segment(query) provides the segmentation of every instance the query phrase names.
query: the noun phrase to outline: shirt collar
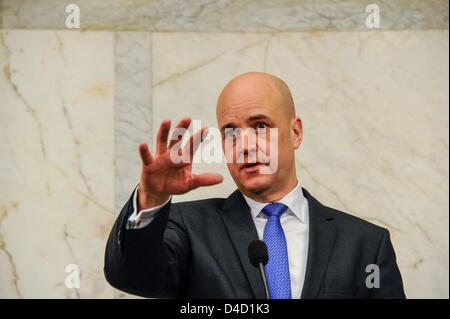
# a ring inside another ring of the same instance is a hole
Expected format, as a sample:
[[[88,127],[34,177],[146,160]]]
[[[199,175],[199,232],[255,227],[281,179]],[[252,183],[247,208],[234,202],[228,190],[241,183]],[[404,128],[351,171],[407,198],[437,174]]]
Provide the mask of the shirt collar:
[[[277,202],[285,204],[288,208],[288,211],[294,214],[301,222],[305,222],[305,211],[303,207],[306,201],[306,199],[303,194],[300,182],[298,180],[296,187],[292,190],[279,201]],[[264,207],[270,203],[266,202],[262,202],[256,201],[247,196],[242,194],[244,198],[249,206],[251,211],[252,217],[255,218],[259,215]]]

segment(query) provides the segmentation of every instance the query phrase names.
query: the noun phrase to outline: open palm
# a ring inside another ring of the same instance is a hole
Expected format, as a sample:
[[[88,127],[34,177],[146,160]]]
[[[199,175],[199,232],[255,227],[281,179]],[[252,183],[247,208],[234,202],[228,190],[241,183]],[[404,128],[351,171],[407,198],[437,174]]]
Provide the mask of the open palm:
[[[139,188],[140,202],[142,209],[148,208],[152,206],[160,204],[167,200],[170,195],[182,194],[202,186],[208,186],[217,184],[223,181],[222,175],[215,173],[192,174],[192,159],[194,154],[206,133],[207,128],[203,128],[190,137],[189,141],[183,148],[178,150],[179,156],[190,160],[185,162],[175,163],[171,158],[170,153],[172,148],[181,140],[183,136],[179,136],[176,140],[172,137],[168,146],[168,136],[170,128],[170,120],[166,120],[162,122],[157,136],[155,156],[152,156],[145,141],[139,145],[139,150],[142,161],[142,170]],[[182,128],[187,130],[191,122],[191,118],[184,118],[178,124],[176,128]]]

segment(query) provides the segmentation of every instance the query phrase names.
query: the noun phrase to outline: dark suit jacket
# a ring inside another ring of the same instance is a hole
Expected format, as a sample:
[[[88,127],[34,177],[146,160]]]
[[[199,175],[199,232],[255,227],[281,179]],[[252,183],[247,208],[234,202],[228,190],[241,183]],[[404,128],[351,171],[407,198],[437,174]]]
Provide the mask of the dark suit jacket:
[[[251,265],[248,258],[248,244],[259,238],[248,206],[240,191],[236,190],[227,198],[216,198],[165,205],[149,225],[141,229],[128,230],[124,227],[133,209],[132,196],[124,206],[111,231],[106,248],[104,273],[108,282],[114,287],[129,293],[147,297],[208,298],[265,298],[265,292],[259,270]],[[309,204],[309,244],[305,280],[301,298],[405,298],[401,276],[388,231],[356,217],[322,205],[307,190],[301,189]],[[373,271],[366,273],[366,267],[369,263],[379,265],[380,288],[366,288],[366,279]]]

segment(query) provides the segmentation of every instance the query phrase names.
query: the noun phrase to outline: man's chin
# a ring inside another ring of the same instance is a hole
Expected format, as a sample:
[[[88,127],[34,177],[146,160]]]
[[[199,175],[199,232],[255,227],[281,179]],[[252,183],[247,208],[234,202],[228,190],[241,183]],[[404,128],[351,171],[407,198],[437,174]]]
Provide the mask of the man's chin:
[[[253,176],[249,178],[247,178],[242,183],[246,190],[254,194],[259,194],[265,191],[271,187],[273,183],[271,180],[270,175],[264,175],[258,174],[257,176]]]

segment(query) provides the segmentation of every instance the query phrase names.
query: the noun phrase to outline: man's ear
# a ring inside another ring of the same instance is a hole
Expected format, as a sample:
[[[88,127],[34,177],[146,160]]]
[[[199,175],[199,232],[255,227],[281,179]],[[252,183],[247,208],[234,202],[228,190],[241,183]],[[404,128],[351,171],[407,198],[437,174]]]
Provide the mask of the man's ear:
[[[292,145],[294,149],[298,149],[302,141],[303,133],[302,122],[300,118],[301,117],[296,117],[292,119],[291,124],[291,137]]]

